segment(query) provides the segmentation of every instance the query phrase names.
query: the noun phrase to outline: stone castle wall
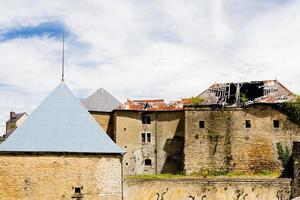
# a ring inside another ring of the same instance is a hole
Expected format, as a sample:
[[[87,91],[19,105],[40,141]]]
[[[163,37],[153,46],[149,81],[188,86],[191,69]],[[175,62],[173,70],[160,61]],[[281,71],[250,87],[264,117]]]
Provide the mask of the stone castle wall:
[[[185,157],[184,164],[187,173],[193,173],[205,170],[214,170],[218,169],[254,172],[265,170],[276,171],[282,168],[281,162],[278,158],[278,143],[285,149],[286,146],[290,151],[293,141],[300,140],[300,134],[299,127],[288,120],[286,116],[270,106],[264,105],[258,105],[245,108],[238,108],[210,109],[206,108],[197,109],[193,108],[185,110],[185,147],[184,151]],[[273,120],[279,120],[279,128],[274,128]],[[246,120],[250,120],[251,128],[245,128]],[[204,121],[204,128],[199,128],[199,121]]]
[[[29,200],[70,199],[74,195],[75,187],[81,187],[81,191],[83,195],[83,199],[90,200],[98,199],[105,200],[121,200],[121,166],[120,157],[107,155],[87,155],[71,154],[59,155],[55,154],[51,155],[16,154],[12,155],[6,154],[0,154],[0,199],[11,200]]]
[[[184,125],[184,113],[180,111],[160,112],[149,112],[127,111],[115,111],[114,115],[116,144],[117,144],[128,152],[124,156],[124,175],[143,174],[166,173],[178,173],[182,170],[183,162]],[[151,142],[142,142],[142,133],[150,133],[151,137]],[[142,115],[146,115],[150,117],[152,123],[148,124],[142,124]],[[151,166],[145,164],[146,159],[151,159]]]
[[[258,200],[256,199],[265,200],[271,200],[275,199],[286,200],[290,199],[290,194],[291,188],[290,183],[290,179],[234,179],[172,179],[156,180],[126,179],[124,185],[124,200],[226,200],[230,199],[237,200]]]
[[[113,113],[111,112],[101,112],[89,111],[90,113],[93,117],[104,130],[110,137],[113,141],[114,139],[114,130]]]

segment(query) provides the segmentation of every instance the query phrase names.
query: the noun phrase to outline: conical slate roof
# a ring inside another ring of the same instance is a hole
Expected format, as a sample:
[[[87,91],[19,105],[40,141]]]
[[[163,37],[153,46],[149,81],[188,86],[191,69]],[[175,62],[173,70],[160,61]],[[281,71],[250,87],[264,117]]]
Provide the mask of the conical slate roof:
[[[90,111],[109,112],[113,111],[115,109],[121,105],[121,102],[104,89],[102,88],[100,88],[94,93],[88,97],[84,100],[83,99],[83,104],[86,108],[86,109]]]
[[[71,92],[64,83],[61,83],[42,103],[29,117],[11,136],[0,145],[0,151],[11,152],[63,152],[86,153],[106,153],[121,154],[125,152],[114,143],[88,112],[76,97]]]

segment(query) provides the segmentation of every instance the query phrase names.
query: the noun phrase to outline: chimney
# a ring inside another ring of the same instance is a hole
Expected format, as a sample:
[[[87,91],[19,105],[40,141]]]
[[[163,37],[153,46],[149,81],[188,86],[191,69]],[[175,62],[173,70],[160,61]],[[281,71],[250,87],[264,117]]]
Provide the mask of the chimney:
[[[12,111],[10,113],[10,119],[16,118],[15,117],[16,113]]]

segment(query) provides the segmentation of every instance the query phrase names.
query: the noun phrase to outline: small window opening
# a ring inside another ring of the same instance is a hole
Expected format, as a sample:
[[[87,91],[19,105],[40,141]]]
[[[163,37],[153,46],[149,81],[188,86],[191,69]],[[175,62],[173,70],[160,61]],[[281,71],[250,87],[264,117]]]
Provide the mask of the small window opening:
[[[151,124],[151,120],[150,116],[146,115],[142,115],[142,124]]]
[[[126,163],[126,166],[128,166],[128,163]]]
[[[147,142],[150,143],[151,141],[151,134],[149,133],[147,133]]]
[[[279,120],[273,120],[273,127],[275,128],[279,128],[280,127],[280,123]]]
[[[245,128],[251,128],[251,120],[246,120],[245,123]]]
[[[151,166],[152,164],[152,160],[150,159],[145,159],[145,166]]]
[[[151,143],[151,133],[141,133],[142,141],[142,143]]]
[[[81,187],[75,187],[75,194],[81,194]]]
[[[205,128],[205,122],[203,121],[199,121],[199,128]]]
[[[146,134],[144,133],[141,134],[142,138],[142,143],[145,143],[146,141]]]

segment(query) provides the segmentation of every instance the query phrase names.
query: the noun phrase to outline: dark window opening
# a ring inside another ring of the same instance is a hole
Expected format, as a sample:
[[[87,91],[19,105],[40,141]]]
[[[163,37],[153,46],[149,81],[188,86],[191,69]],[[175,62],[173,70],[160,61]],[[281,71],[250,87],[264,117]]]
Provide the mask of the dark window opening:
[[[144,133],[141,134],[142,138],[142,143],[145,143],[146,141],[146,134]]]
[[[246,120],[245,123],[245,128],[251,128],[251,120]]]
[[[141,133],[142,141],[142,143],[151,143],[151,133]]]
[[[151,159],[145,159],[145,166],[151,166],[152,164],[152,163]]]
[[[280,123],[279,120],[273,120],[273,127],[275,128],[279,128],[280,127]]]
[[[75,194],[81,194],[81,187],[75,187]]]
[[[151,120],[150,116],[146,115],[142,115],[142,124],[151,124]]]
[[[128,166],[128,163],[126,163],[126,166]]]
[[[147,142],[150,143],[151,141],[151,134],[149,133],[147,133]]]
[[[205,122],[203,121],[199,121],[199,128],[205,128]]]

